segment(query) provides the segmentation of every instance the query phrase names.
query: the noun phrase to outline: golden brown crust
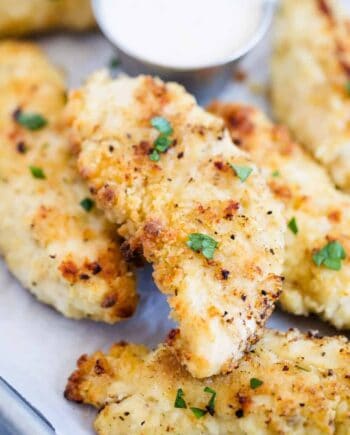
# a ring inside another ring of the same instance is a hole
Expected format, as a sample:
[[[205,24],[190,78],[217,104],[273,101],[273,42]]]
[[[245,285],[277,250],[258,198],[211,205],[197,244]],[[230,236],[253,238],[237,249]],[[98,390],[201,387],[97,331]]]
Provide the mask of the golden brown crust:
[[[21,36],[33,33],[37,33],[57,29],[84,30],[92,28],[95,22],[90,3],[91,0],[0,0],[0,34],[2,37],[15,36]]]
[[[343,189],[349,191],[350,187],[350,125],[349,121],[350,105],[349,90],[350,68],[350,22],[344,18],[345,14],[340,8],[338,0],[282,0],[280,4],[275,26],[275,36],[272,66],[272,99],[274,111],[279,120],[288,126],[296,137],[330,173],[335,183]]]
[[[149,435],[170,433],[244,435],[267,434],[304,435],[347,434],[350,426],[350,345],[344,337],[318,338],[311,334],[304,335],[295,330],[284,333],[266,329],[263,337],[251,353],[247,354],[231,374],[200,380],[192,378],[179,363],[167,345],[162,345],[154,352],[147,351],[143,346],[120,344],[114,345],[107,354],[97,352],[89,357],[85,355],[80,358],[77,369],[69,379],[65,392],[66,399],[95,406],[100,411],[94,424],[98,435],[131,434]],[[211,395],[203,391],[208,386],[217,393],[213,412],[197,419],[189,407],[205,409]],[[188,408],[174,408],[175,399],[181,387]],[[252,388],[252,379],[262,381],[261,385]]]
[[[285,128],[274,125],[257,109],[237,104],[229,104],[213,103],[208,110],[224,119],[234,141],[239,142],[241,148],[248,152],[257,165],[262,167],[268,178],[269,185],[276,198],[284,202],[286,223],[295,217],[298,228],[298,234],[294,234],[288,229],[286,240],[286,255],[284,269],[285,282],[281,302],[284,308],[296,314],[316,313],[339,328],[350,328],[350,198],[335,189],[326,172],[307,155],[298,144],[293,141]],[[343,261],[341,271],[335,271],[316,266],[312,258],[313,253],[332,240],[338,240],[347,251],[347,258]],[[246,125],[251,125],[248,132]]]
[[[47,61],[39,49],[28,43],[2,42],[0,46],[0,134],[1,138],[0,165],[0,249],[9,268],[22,284],[42,301],[51,305],[67,316],[77,318],[85,317],[112,323],[132,315],[137,303],[134,276],[122,256],[116,236],[116,228],[108,223],[95,207],[89,212],[85,211],[79,203],[84,199],[91,196],[76,170],[76,160],[69,153],[68,130],[62,119],[66,91],[61,76]],[[20,109],[24,113],[34,112],[42,115],[48,122],[46,127],[32,132],[16,120]],[[45,179],[38,179],[31,174],[30,166],[38,167],[43,171]]]
[[[81,149],[79,160],[80,171],[86,179],[100,206],[111,220],[122,225],[119,232],[128,241],[125,250],[130,258],[133,252],[141,252],[148,261],[153,263],[155,280],[160,289],[167,295],[174,319],[179,322],[180,332],[173,343],[182,361],[195,376],[202,377],[230,369],[248,347],[258,338],[279,294],[281,285],[279,273],[281,269],[283,241],[282,224],[279,207],[272,199],[258,169],[233,145],[221,122],[198,107],[193,98],[178,85],[143,76],[133,79],[125,77],[112,81],[103,73],[98,73],[90,80],[87,85],[70,96],[67,112],[74,129],[75,141]],[[149,123],[154,116],[167,117],[173,128],[173,143],[167,152],[161,154],[159,162],[152,161],[147,151],[153,145],[158,133]],[[188,238],[193,232],[208,235],[218,242],[213,258],[207,259],[201,254],[190,249],[187,244]],[[228,163],[251,167],[254,171],[244,183],[239,180]]]

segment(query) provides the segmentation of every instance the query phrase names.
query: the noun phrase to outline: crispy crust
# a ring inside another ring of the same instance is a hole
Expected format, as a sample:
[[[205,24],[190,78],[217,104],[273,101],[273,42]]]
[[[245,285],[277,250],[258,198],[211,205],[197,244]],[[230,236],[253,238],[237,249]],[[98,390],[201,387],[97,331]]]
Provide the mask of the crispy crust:
[[[89,357],[85,355],[79,359],[77,369],[70,377],[64,394],[68,400],[92,405],[100,410],[94,425],[98,435],[129,434],[151,435],[168,433],[245,435],[266,434],[296,434],[300,435],[319,434],[348,434],[350,425],[350,345],[344,337],[318,338],[311,335],[304,335],[295,330],[287,333],[265,330],[263,337],[252,352],[246,355],[232,374],[199,380],[193,378],[181,367],[168,345],[161,345],[155,352],[150,352],[142,346],[121,344],[114,345],[107,354],[97,352]],[[203,391],[207,385],[217,393],[213,416],[208,413],[198,420],[189,408],[193,406],[205,409],[211,395]],[[178,388],[183,390],[188,409],[174,408]],[[264,383],[254,390],[249,386],[253,377]]]
[[[339,2],[332,0],[282,0],[276,22],[274,49],[272,65],[272,99],[274,111],[279,120],[288,125],[297,138],[328,170],[336,184],[346,191],[350,191],[350,100],[347,88],[350,77],[350,22],[344,19],[344,12],[339,9]]]
[[[60,0],[56,1],[44,0],[0,0],[0,36],[20,36],[57,29],[82,30],[90,29],[94,26],[95,22],[90,4],[90,0]]]
[[[165,84],[158,79],[143,76],[133,79],[125,77],[112,82],[103,71],[91,78],[86,86],[71,95],[67,110],[81,151],[79,161],[81,174],[85,177],[100,206],[111,220],[122,225],[120,232],[128,241],[128,252],[141,249],[146,259],[153,264],[155,281],[161,290],[167,294],[173,317],[179,324],[180,332],[172,343],[182,361],[194,376],[202,377],[229,370],[261,332],[281,289],[280,275],[283,249],[283,226],[279,207],[269,194],[267,187],[257,168],[233,145],[221,121],[201,110],[181,86],[173,83]],[[159,163],[151,161],[148,153],[158,133],[150,125],[151,118],[157,115],[166,116],[174,128],[174,143],[167,152],[162,154]],[[190,233],[203,233],[212,237],[219,243],[213,258],[209,260],[186,245]],[[228,163],[253,167],[253,173],[244,184],[237,178]],[[221,170],[216,166],[219,161],[223,164]],[[222,270],[229,272],[223,279]]]
[[[316,313],[338,328],[350,328],[350,197],[335,189],[326,171],[311,159],[297,143],[293,142],[285,128],[274,125],[257,109],[245,105],[213,103],[208,109],[224,119],[233,139],[243,150],[248,152],[255,163],[263,168],[275,197],[284,203],[286,222],[295,217],[299,230],[297,236],[288,230],[286,240],[286,255],[283,275],[285,276],[284,290],[280,302],[285,309],[296,314]],[[322,267],[318,267],[313,263],[312,254],[331,240],[338,240],[347,251],[347,257],[342,263],[341,271],[333,271]],[[278,176],[273,175],[278,170]]]
[[[80,205],[81,200],[90,196],[76,169],[76,162],[69,152],[68,130],[61,120],[66,99],[64,84],[61,77],[35,46],[26,43],[4,42],[0,44],[0,135],[1,139],[0,178],[0,249],[10,270],[38,299],[53,306],[68,317],[78,318],[85,317],[112,323],[130,316],[136,307],[137,301],[134,277],[122,257],[119,244],[116,238],[116,228],[110,225],[96,208],[87,213]],[[37,131],[30,131],[17,123],[13,115],[20,109],[24,112],[35,112],[43,115],[48,121],[48,126]],[[35,179],[29,169],[30,165],[42,168],[47,179]]]

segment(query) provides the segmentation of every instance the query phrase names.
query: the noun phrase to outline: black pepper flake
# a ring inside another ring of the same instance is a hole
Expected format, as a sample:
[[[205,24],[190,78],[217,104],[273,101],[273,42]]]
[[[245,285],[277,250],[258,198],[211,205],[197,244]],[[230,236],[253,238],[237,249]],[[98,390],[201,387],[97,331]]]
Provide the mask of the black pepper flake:
[[[179,152],[177,156],[178,159],[180,159],[184,157],[184,152]]]
[[[242,302],[243,300],[244,302],[247,298],[247,296],[245,295],[241,295]]]
[[[92,267],[92,271],[93,275],[95,275],[101,272],[102,271],[102,267],[97,263],[93,263]]]
[[[222,269],[221,271],[221,275],[223,280],[227,280],[230,273],[228,270]]]
[[[55,259],[56,257],[56,255],[50,255],[48,256],[52,259]]]
[[[125,417],[126,416],[130,415],[130,412],[124,412]]]
[[[21,141],[17,143],[16,147],[17,151],[21,154],[25,154],[27,152],[27,148],[24,142],[22,141]]]
[[[109,145],[109,151],[112,153],[114,150],[114,146],[113,145]]]
[[[242,418],[244,416],[244,412],[243,409],[238,409],[235,413],[236,417],[238,418]]]
[[[267,215],[271,215],[273,213],[270,209],[267,213]]]
[[[299,403],[299,404],[300,407],[304,407],[305,405],[305,403]]]
[[[275,253],[273,249],[271,247],[270,252],[272,255],[275,255]]]
[[[264,290],[262,290],[261,293],[263,296],[266,296],[267,294],[268,293]]]
[[[284,365],[282,370],[285,371],[289,371],[289,367],[286,365]]]
[[[82,274],[78,277],[82,280],[89,280],[90,276],[89,278],[89,275],[86,274]]]
[[[142,427],[145,423],[145,421],[142,421],[141,424]]]
[[[232,234],[230,237],[232,240],[235,240],[235,235]]]

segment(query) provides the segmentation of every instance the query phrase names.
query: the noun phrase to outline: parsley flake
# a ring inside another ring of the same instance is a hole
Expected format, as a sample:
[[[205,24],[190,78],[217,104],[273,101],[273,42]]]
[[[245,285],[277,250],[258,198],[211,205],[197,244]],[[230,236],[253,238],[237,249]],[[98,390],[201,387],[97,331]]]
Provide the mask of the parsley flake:
[[[350,80],[347,80],[344,86],[346,92],[350,97]]]
[[[271,177],[279,177],[280,176],[280,172],[278,170],[274,170],[276,171],[273,171],[271,175],[273,176]]]
[[[177,390],[177,393],[174,405],[175,408],[187,408],[187,405],[184,399],[183,400],[184,393],[182,389],[181,388]]]
[[[193,233],[188,236],[187,246],[193,250],[197,252],[201,252],[204,256],[204,257],[208,259],[212,259],[214,255],[215,250],[219,243],[209,236],[204,234],[198,233]]]
[[[207,411],[200,408],[192,407],[190,408],[193,413],[197,419],[202,418],[207,412]]]
[[[22,126],[28,129],[33,131],[38,130],[42,128],[47,125],[47,121],[44,117],[39,114],[35,113],[25,113],[20,110],[19,110],[15,112],[14,117],[15,121]]]
[[[161,135],[155,140],[154,145],[154,149],[161,153],[162,153],[168,150],[168,149],[172,143],[172,141],[168,136],[164,135]]]
[[[46,179],[46,176],[42,168],[34,166],[29,166],[30,171],[33,177],[37,179]]]
[[[263,386],[263,381],[260,380],[256,378],[251,378],[250,381],[250,388],[255,389],[259,388],[262,384]]]
[[[111,58],[109,62],[109,68],[112,70],[116,69],[120,65],[120,61],[119,58],[118,58],[114,56],[114,57]]]
[[[168,150],[171,145],[173,141],[169,136],[173,133],[173,129],[171,125],[168,120],[162,117],[158,116],[151,119],[151,126],[158,130],[160,134],[154,142],[154,147],[152,151],[148,157],[153,161],[160,161],[160,153],[164,153]]]
[[[204,392],[212,394],[211,395],[211,397],[206,408],[208,412],[211,416],[213,416],[215,412],[215,404],[216,394],[217,394],[214,390],[209,387],[205,387],[204,390]]]
[[[298,234],[299,229],[297,223],[296,219],[294,216],[288,223],[288,227],[295,235]]]
[[[315,264],[318,266],[324,265],[327,268],[331,270],[339,271],[342,265],[341,261],[346,258],[346,253],[342,245],[337,241],[332,241],[325,246],[321,249],[314,253],[312,257]]]
[[[80,203],[81,206],[86,212],[90,212],[94,206],[95,205],[94,201],[90,198],[86,197],[88,198],[84,198]]]
[[[151,119],[151,125],[155,128],[162,134],[168,136],[172,134],[173,133],[173,129],[170,123],[167,119],[163,117],[158,116]]]
[[[251,174],[253,170],[252,168],[248,167],[231,164],[230,165],[231,167],[241,182],[245,182]]]

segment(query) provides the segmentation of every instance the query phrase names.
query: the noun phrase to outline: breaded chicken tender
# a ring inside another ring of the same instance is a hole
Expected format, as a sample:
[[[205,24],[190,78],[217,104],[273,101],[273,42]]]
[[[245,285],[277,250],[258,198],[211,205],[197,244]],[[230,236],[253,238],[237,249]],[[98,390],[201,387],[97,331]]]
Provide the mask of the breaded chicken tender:
[[[67,112],[80,150],[79,167],[98,203],[110,220],[120,225],[120,234],[129,241],[123,248],[128,256],[141,251],[146,259],[153,264],[155,283],[168,297],[173,319],[179,323],[180,331],[172,335],[172,343],[182,362],[195,377],[204,377],[230,370],[252,343],[258,338],[280,292],[283,249],[283,221],[278,203],[273,199],[265,182],[259,171],[246,155],[234,146],[222,121],[205,112],[181,86],[144,76],[132,79],[125,77],[112,81],[104,71],[94,75],[86,86],[71,95]]]
[[[4,42],[0,45],[0,136],[1,140],[0,159],[0,250],[11,272],[41,301],[51,305],[68,317],[79,318],[84,317],[112,323],[130,316],[134,311],[137,301],[134,277],[122,257],[115,230],[97,210],[76,168],[76,158],[71,156],[69,150],[68,129],[61,120],[66,99],[65,87],[61,76],[48,62],[40,50],[31,44]]]
[[[274,111],[279,120],[286,124],[297,138],[328,170],[337,186],[349,192],[350,188],[350,23],[344,19],[344,13],[338,9],[338,2],[330,0],[282,0],[276,24],[274,50],[272,65],[272,98]]]
[[[209,434],[236,435],[279,434],[301,435],[350,434],[350,345],[344,337],[320,338],[302,334],[295,330],[284,333],[267,329],[255,349],[244,357],[239,366],[230,374],[199,380],[192,378],[178,362],[167,345],[162,345],[152,353],[142,346],[122,343],[114,345],[107,354],[97,352],[91,356],[83,355],[78,361],[78,369],[70,376],[65,392],[66,399],[92,405],[100,410],[94,425],[98,435],[131,434],[153,435],[168,434]]]
[[[284,289],[280,301],[284,309],[296,314],[316,313],[338,328],[350,328],[350,197],[336,190],[326,171],[320,166],[297,144],[292,141],[286,129],[272,124],[259,110],[244,105],[215,103],[208,107],[210,111],[224,119],[234,142],[250,155],[256,164],[262,168],[269,181],[269,185],[276,198],[285,204],[285,217],[289,227],[286,237],[286,254],[283,274],[285,278]],[[331,263],[317,265],[315,261],[324,247],[335,242],[345,249],[347,258]]]
[[[90,0],[0,0],[0,36],[20,36],[32,33],[36,33],[56,29],[83,30],[90,28],[94,25],[94,18],[90,4]]]

